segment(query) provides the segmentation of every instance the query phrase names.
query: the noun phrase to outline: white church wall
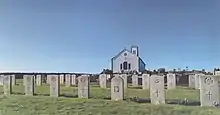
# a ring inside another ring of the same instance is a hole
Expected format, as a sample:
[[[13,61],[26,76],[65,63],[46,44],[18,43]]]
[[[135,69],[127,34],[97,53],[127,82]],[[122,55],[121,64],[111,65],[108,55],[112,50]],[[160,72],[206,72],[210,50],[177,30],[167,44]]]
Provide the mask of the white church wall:
[[[129,69],[133,71],[134,70],[139,71],[139,67],[137,66],[139,66],[138,62],[139,64],[138,60],[139,62],[139,57],[138,57],[135,55],[131,53],[126,50],[122,53],[121,52],[121,56],[120,54],[116,59],[113,60],[113,72],[121,72],[120,65],[121,63],[122,65],[124,61],[126,61],[131,64],[131,69]],[[123,55],[126,53],[127,53],[127,56]]]

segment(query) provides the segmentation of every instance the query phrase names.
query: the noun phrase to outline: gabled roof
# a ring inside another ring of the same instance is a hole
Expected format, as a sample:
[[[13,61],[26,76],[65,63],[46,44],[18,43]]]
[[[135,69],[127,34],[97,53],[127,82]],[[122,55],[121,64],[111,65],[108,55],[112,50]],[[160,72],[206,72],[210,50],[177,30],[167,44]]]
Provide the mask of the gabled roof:
[[[117,55],[112,58],[113,59],[115,59],[120,56],[123,52],[128,51],[126,52],[132,53],[130,51],[125,48],[126,49],[124,49],[117,54]]]

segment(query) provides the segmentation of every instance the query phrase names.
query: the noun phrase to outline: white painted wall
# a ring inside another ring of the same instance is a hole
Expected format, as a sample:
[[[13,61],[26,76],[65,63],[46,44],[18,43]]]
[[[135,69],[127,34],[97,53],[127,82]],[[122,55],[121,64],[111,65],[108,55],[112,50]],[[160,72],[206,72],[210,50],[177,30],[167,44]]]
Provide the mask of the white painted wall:
[[[120,54],[116,59],[113,60],[113,71],[114,73],[119,72],[121,72],[120,65],[122,62],[122,65],[125,60],[129,63],[131,63],[131,69],[129,70],[133,70],[131,71],[136,70],[138,73],[139,71],[139,64],[138,66],[139,61],[139,57],[131,53],[126,50],[122,53],[121,52],[121,56]],[[127,56],[125,56],[124,57],[124,53],[127,53]],[[126,57],[126,59],[124,58]]]

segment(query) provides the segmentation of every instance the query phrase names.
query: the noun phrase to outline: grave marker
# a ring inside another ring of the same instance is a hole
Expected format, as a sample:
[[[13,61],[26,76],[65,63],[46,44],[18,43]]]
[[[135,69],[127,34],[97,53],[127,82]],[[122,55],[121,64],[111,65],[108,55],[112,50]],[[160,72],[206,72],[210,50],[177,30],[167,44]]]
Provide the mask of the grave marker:
[[[105,74],[100,74],[99,77],[99,84],[101,88],[107,88],[107,75]]]
[[[85,75],[81,75],[83,76],[79,76],[78,79],[78,98],[89,98],[90,91],[88,90],[90,90],[89,85],[90,80],[89,82],[89,76]]]
[[[120,74],[122,75],[115,74],[115,76],[118,76],[122,78],[123,79],[124,89],[125,94],[127,91],[128,84],[127,81],[128,81],[127,78],[127,74]]]
[[[50,78],[50,96],[55,97],[59,97],[60,95],[60,77],[57,75],[47,75],[48,78]]]
[[[41,86],[42,84],[42,75],[36,75],[36,84],[37,86]]]
[[[142,77],[142,89],[147,90],[145,89],[150,89],[150,75],[148,74],[143,74]]]
[[[167,75],[167,89],[175,89],[176,87],[176,75],[171,73],[170,73],[168,74]]]
[[[70,74],[66,74],[65,77],[65,83],[67,87],[70,87],[71,85],[71,75]]]
[[[11,75],[12,77],[12,85],[15,86],[16,84],[16,75]]]
[[[195,89],[200,89],[200,76],[205,74],[195,74]]]
[[[3,85],[3,81],[4,75],[0,75],[0,85]]]
[[[151,103],[153,104],[157,104],[155,105],[160,104],[165,104],[165,99],[164,84],[164,76],[154,75],[153,74],[150,78],[150,91]]]
[[[25,80],[25,95],[28,96],[33,96],[34,94],[35,86],[34,81],[34,77],[36,76],[32,75],[25,75],[23,76]]]
[[[61,74],[60,77],[60,84],[64,84],[64,74]]]
[[[124,98],[124,83],[123,79],[119,76],[116,75],[116,76],[111,79],[111,100],[115,100],[116,101],[125,99]]]
[[[218,82],[219,78],[218,77],[220,76],[212,75],[201,75],[200,78],[201,83],[200,88],[200,98],[201,106],[213,106],[216,104],[214,103],[219,103],[219,86]]]
[[[11,75],[4,75],[3,78],[3,90],[5,95],[10,95],[12,92],[12,79]]]
[[[189,75],[189,88],[195,88],[195,75]]]
[[[134,74],[133,76],[132,74],[132,86],[134,87],[138,87],[138,75]]]
[[[76,75],[73,74],[71,77],[72,77],[71,82],[72,85],[76,85]]]

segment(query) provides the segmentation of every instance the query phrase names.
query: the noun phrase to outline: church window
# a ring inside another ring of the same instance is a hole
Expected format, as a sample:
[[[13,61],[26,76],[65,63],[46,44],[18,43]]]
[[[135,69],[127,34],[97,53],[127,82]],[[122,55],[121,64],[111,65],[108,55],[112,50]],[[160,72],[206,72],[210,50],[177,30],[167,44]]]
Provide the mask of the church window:
[[[131,64],[129,62],[128,67],[129,71],[131,68]]]
[[[127,68],[128,64],[129,63],[125,62],[123,64],[123,70],[127,70],[128,68],[128,66]]]
[[[127,56],[127,53],[124,53],[124,56]]]
[[[122,64],[120,64],[120,69],[122,69]]]

